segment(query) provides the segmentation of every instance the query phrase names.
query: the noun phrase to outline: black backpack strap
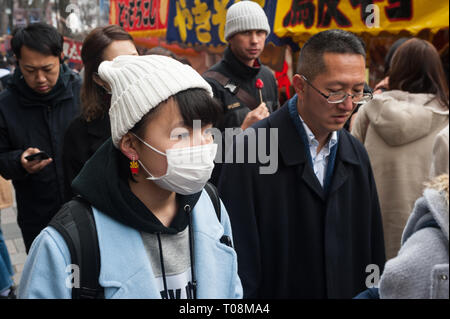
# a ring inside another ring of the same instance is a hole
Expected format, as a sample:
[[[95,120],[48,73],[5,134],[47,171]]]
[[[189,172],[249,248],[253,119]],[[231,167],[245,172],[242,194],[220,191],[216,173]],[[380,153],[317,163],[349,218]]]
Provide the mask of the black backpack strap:
[[[219,221],[220,223],[221,221],[221,208],[220,201],[217,188],[212,184],[209,182],[207,182],[204,188],[207,192],[212,202],[215,209],[216,214]]]
[[[218,219],[221,224],[221,206],[217,188],[211,183],[209,181],[205,186],[205,190],[206,190],[212,202]],[[230,237],[226,235],[223,235],[220,240],[220,242],[230,247],[233,247],[232,242]]]
[[[104,289],[100,286],[98,281],[100,272],[100,256],[97,233],[94,219],[91,207],[85,200],[80,197],[76,198],[65,204],[48,225],[53,227],[59,232],[66,242],[71,255],[71,263],[79,266],[80,274],[80,284],[79,288],[72,288],[72,299],[97,299],[104,298]]]
[[[251,110],[253,110],[258,107],[260,103],[249,93],[228,77],[219,72],[213,71],[208,71],[202,74],[204,78],[214,79],[226,89],[227,89],[233,94]]]

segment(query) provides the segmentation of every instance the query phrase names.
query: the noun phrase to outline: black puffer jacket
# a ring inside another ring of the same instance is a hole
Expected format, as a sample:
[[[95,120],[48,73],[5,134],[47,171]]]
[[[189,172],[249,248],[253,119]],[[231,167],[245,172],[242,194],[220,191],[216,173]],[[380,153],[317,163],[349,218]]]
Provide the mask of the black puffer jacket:
[[[6,90],[0,93],[0,174],[7,179],[12,179],[15,188],[18,211],[18,221],[20,226],[44,227],[58,210],[63,202],[64,194],[64,181],[62,161],[62,147],[64,134],[70,122],[79,112],[81,79],[66,66],[62,64],[58,81],[54,88],[48,94],[40,95],[27,86],[19,68],[17,68]],[[22,166],[20,160],[21,155],[28,147],[34,147],[46,152],[54,160],[37,174],[28,174]]]

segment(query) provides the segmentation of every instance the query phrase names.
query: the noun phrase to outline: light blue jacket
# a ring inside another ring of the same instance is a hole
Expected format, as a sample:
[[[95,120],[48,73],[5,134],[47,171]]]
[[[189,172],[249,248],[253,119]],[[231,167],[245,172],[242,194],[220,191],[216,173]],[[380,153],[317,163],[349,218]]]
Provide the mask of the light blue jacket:
[[[147,254],[139,231],[118,222],[92,207],[97,228],[101,260],[101,267],[99,281],[100,285],[105,288],[105,298],[161,298],[154,276],[149,258]],[[212,202],[204,189],[192,212],[193,216],[193,221],[195,268],[197,279],[197,298],[220,298],[224,299],[243,298],[242,286],[237,273],[237,256],[233,248],[220,243],[220,239],[224,234],[232,238],[230,221],[225,208],[221,202],[222,225],[218,220]],[[70,262],[70,255],[67,245],[59,233],[53,227],[46,227],[34,241],[25,264],[19,288],[19,298],[71,298],[70,277],[72,273],[70,267],[66,270]],[[65,285],[69,281],[69,288]]]

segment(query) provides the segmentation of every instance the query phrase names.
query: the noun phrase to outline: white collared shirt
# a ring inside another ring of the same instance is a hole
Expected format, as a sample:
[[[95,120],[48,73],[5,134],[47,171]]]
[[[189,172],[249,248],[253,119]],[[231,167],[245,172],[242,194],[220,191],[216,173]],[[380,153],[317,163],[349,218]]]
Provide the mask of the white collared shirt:
[[[337,143],[338,139],[337,131],[333,131],[328,141],[322,148],[317,155],[317,150],[319,143],[315,136],[303,120],[299,114],[299,117],[305,130],[309,144],[309,148],[312,160],[314,172],[318,180],[323,187],[326,175],[326,171],[329,157],[331,149]]]

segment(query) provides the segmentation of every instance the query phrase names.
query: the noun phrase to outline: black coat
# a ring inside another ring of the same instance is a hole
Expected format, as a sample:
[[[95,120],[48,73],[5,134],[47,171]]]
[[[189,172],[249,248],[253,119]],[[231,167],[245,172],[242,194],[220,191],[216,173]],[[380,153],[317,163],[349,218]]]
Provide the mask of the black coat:
[[[66,66],[62,64],[58,82],[49,94],[39,95],[26,85],[18,67],[7,89],[0,93],[0,174],[7,179],[12,179],[15,188],[18,212],[18,221],[20,226],[38,227],[44,228],[63,203],[64,193],[64,178],[62,160],[62,149],[64,133],[72,119],[79,114],[81,79]],[[54,160],[38,173],[28,174],[21,164],[20,159],[23,152],[30,147],[34,147],[46,152]]]
[[[219,184],[220,195],[230,216],[238,259],[239,273],[244,289],[244,297],[251,298],[352,298],[365,289],[366,267],[370,264],[378,264],[381,272],[385,262],[384,242],[381,217],[376,188],[367,152],[361,144],[345,130],[340,131],[334,169],[328,195],[324,192],[311,167],[305,147],[285,105],[269,117],[255,124],[254,128],[278,128],[278,170],[272,175],[259,175],[260,163],[224,164]],[[269,130],[266,130],[266,149],[269,150]],[[244,150],[248,151],[248,143],[244,142]]]
[[[221,61],[207,71],[214,71],[222,74],[233,81],[233,83],[239,86],[252,96],[259,102],[260,98],[259,90],[255,86],[256,80],[261,79],[265,85],[262,91],[263,100],[266,104],[270,112],[275,111],[279,106],[277,82],[269,69],[263,65],[259,67],[249,67],[237,59],[232,52],[230,48],[227,48]],[[219,100],[223,110],[223,115],[219,123],[215,126],[223,132],[227,128],[235,128],[241,126],[250,109],[231,92],[214,79],[205,77],[205,80],[211,85],[213,92],[215,98]],[[220,174],[221,165],[217,163],[212,175],[211,182],[217,185],[218,178]]]
[[[90,158],[111,135],[110,121],[107,113],[102,117],[88,122],[81,116],[80,116],[73,120],[66,132],[64,139],[63,152],[63,163],[65,179],[65,188],[66,192],[65,196],[65,200],[68,201],[75,195],[72,190],[71,184],[89,158]]]
[[[213,71],[221,73],[247,92],[259,102],[260,98],[259,92],[255,85],[257,79],[261,79],[265,85],[262,91],[263,100],[268,107],[269,111],[273,111],[277,109],[279,105],[278,98],[278,91],[276,81],[273,75],[269,69],[263,65],[259,67],[249,67],[237,59],[232,52],[230,48],[227,48],[221,61],[207,71]],[[222,131],[226,128],[240,127],[250,110],[243,102],[238,100],[236,96],[214,79],[205,77],[205,80],[211,85],[214,95],[222,104],[224,115],[221,122],[216,126]]]

